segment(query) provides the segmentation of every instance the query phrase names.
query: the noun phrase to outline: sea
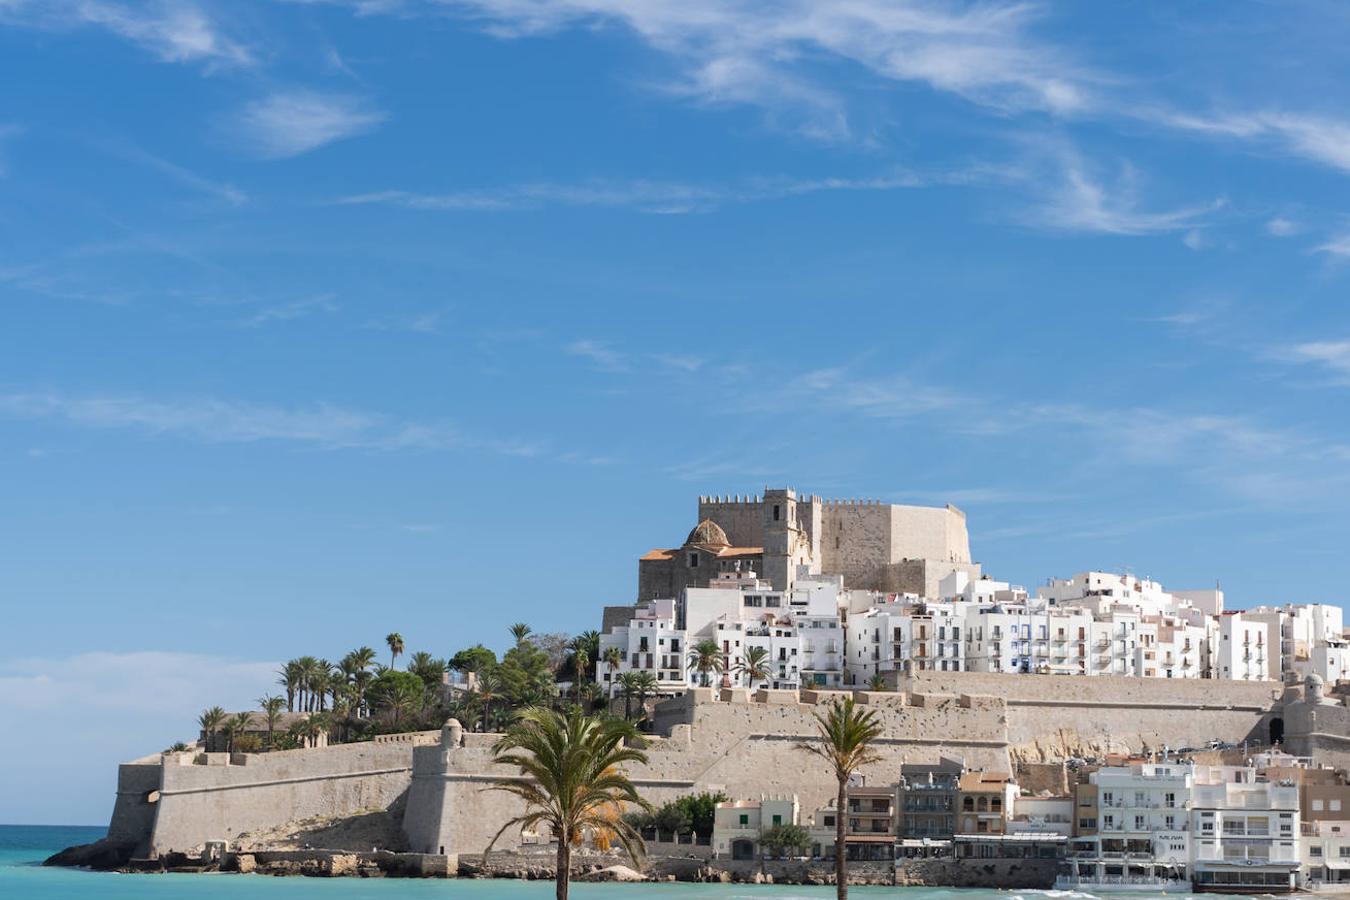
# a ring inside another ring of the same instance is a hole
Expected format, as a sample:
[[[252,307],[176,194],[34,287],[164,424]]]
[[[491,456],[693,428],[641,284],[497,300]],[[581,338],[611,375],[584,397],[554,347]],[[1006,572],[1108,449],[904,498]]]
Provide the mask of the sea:
[[[0,826],[0,900],[252,900],[499,900],[552,900],[554,888],[551,881],[317,878],[225,874],[120,874],[41,866],[42,860],[65,847],[91,842],[103,836],[104,828],[71,826]],[[678,883],[635,884],[572,884],[573,900],[829,900],[835,896],[832,887],[794,886],[713,885]],[[1050,891],[861,887],[850,887],[850,897],[878,900],[885,897],[901,900],[1094,900],[1090,894]],[[1164,900],[1162,894],[1133,893],[1119,896],[1120,900]],[[1222,900],[1222,895],[1205,894],[1202,900]],[[1172,894],[1166,900],[1179,900],[1187,895]]]

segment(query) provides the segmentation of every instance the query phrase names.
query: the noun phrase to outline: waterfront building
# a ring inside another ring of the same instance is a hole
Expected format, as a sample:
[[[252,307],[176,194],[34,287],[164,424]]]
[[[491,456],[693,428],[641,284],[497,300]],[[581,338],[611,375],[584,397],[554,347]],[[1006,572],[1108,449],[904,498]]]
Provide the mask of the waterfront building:
[[[1227,891],[1292,891],[1296,886],[1301,862],[1300,843],[1299,789],[1293,778],[1272,781],[1265,772],[1254,767],[1224,766],[1195,766],[1190,820],[1193,839],[1193,883],[1198,890]]]
[[[1002,834],[1006,831],[1007,815],[1017,791],[1017,786],[1007,773],[968,771],[961,775],[957,788],[957,835]]]
[[[936,764],[902,763],[898,794],[897,834],[902,840],[925,841],[939,840],[950,841],[955,833],[959,783],[965,766],[962,760],[943,756]]]
[[[755,800],[736,800],[718,803],[715,808],[712,847],[716,857],[743,860],[755,859],[762,854],[762,840],[765,833],[775,826],[798,825],[799,805],[796,795],[782,796],[764,796]]]
[[[1142,888],[1177,889],[1189,885],[1190,845],[1189,806],[1195,770],[1188,764],[1135,763],[1127,765],[1102,767],[1088,774],[1088,781],[1078,785],[1075,797],[1076,833],[1070,845],[1069,856],[1059,887],[1082,889]]]

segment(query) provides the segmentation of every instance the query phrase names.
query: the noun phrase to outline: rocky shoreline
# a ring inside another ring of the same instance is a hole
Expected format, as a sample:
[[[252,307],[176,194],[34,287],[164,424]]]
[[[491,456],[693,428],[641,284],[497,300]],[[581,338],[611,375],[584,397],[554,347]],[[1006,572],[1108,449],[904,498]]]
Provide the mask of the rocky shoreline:
[[[382,878],[454,878],[552,881],[556,875],[551,854],[495,853],[485,859],[480,853],[458,857],[386,850],[356,851],[341,849],[275,849],[251,848],[228,851],[223,841],[209,844],[196,854],[172,853],[153,858],[133,858],[133,847],[106,840],[67,849],[47,859],[44,864],[131,873],[231,873],[281,876]],[[786,860],[713,860],[692,856],[649,855],[640,871],[623,866],[615,853],[575,861],[574,879],[580,882],[620,881],[749,884],[833,885],[833,863],[826,861]],[[979,860],[932,859],[904,861],[899,867],[890,862],[856,862],[849,865],[850,885],[956,887],[986,887],[1040,889],[1052,887],[1057,867],[1055,860]]]

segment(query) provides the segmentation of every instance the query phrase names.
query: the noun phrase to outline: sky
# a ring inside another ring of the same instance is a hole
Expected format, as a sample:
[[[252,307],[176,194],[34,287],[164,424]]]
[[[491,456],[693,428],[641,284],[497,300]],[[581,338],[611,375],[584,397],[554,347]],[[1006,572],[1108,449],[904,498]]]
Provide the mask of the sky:
[[[332,658],[399,630],[412,650],[444,656],[478,641],[502,648],[512,621],[567,633],[598,627],[600,607],[634,598],[637,555],[684,539],[701,494],[751,494],[773,485],[834,497],[959,506],[967,513],[973,554],[992,576],[1028,586],[1088,569],[1130,571],[1177,588],[1223,585],[1230,605],[1339,601],[1350,516],[1350,96],[1350,9],[1340,2],[1079,3],[759,0],[0,0],[0,442],[0,715],[33,739],[0,744],[0,822],[103,823],[112,805],[115,764],[192,737],[203,706],[247,707],[271,689],[279,661],[305,653]]]

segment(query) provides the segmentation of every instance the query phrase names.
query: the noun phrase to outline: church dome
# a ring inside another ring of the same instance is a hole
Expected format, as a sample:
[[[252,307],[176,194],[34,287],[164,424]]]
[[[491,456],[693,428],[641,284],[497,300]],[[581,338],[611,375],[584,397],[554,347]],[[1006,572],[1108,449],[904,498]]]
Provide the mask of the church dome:
[[[686,541],[686,545],[695,544],[701,544],[717,546],[729,546],[729,541],[725,532],[720,526],[710,519],[705,519],[696,526],[689,534]]]

